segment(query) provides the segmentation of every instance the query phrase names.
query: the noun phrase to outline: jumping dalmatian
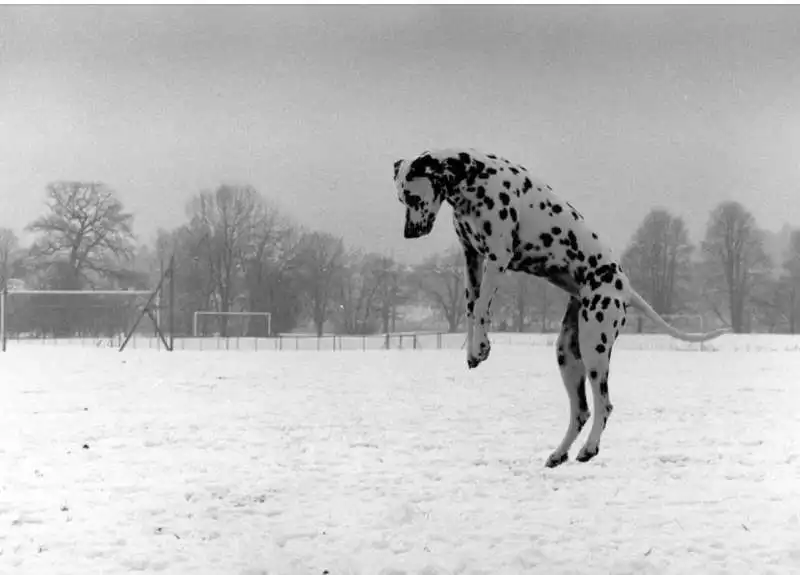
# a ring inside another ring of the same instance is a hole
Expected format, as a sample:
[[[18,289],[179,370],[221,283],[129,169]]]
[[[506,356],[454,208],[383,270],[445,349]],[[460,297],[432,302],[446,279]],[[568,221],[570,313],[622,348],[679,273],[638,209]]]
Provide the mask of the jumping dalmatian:
[[[586,462],[598,454],[601,437],[613,408],[609,398],[608,381],[611,349],[625,323],[628,306],[636,307],[673,337],[690,342],[706,341],[727,333],[725,329],[699,334],[684,333],[669,325],[634,289],[611,251],[586,224],[582,215],[568,202],[557,196],[550,186],[530,175],[524,167],[492,154],[485,154],[472,149],[446,149],[425,152],[410,160],[399,160],[394,163],[394,180],[400,202],[406,208],[404,238],[419,238],[430,234],[442,202],[452,205],[455,229],[465,255],[467,339],[467,366],[474,369],[490,355],[490,344],[487,331],[490,323],[490,306],[497,287],[497,277],[507,270],[525,272],[544,279],[569,294],[570,298],[556,345],[557,359],[570,404],[569,425],[562,442],[546,461],[546,467],[555,467],[567,461],[569,449],[590,417],[585,385],[587,375],[592,389],[595,416],[587,441],[577,455],[577,461]]]

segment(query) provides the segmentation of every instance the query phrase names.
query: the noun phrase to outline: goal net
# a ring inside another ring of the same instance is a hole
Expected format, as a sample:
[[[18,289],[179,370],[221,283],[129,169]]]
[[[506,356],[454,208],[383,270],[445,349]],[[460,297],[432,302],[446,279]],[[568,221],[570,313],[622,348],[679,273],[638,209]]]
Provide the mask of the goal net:
[[[135,323],[153,291],[98,290],[94,291],[76,290],[9,290],[0,297],[0,332],[4,346],[8,343],[72,343],[110,347],[119,347],[130,329]],[[155,323],[151,320],[141,320],[134,335],[154,336]],[[156,310],[156,320],[160,313]]]
[[[271,337],[271,314],[267,312],[246,312],[242,311],[234,312],[195,311],[193,321],[193,337]]]

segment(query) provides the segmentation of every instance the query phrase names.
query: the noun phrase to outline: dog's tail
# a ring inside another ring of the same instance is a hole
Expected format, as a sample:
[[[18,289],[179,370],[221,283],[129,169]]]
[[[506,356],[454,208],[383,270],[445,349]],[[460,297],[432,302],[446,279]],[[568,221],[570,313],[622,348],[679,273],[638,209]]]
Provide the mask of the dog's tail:
[[[634,307],[641,311],[664,330],[672,336],[678,339],[689,342],[704,342],[713,339],[731,331],[725,328],[703,333],[687,333],[677,329],[669,324],[631,287],[630,289],[631,295],[630,304]]]

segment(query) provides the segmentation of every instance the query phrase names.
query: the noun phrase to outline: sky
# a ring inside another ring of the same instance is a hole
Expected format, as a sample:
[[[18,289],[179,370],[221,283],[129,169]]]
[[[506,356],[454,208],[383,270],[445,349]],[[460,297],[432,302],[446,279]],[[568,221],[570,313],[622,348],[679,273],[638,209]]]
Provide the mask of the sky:
[[[710,212],[719,202],[734,198],[747,206],[765,229],[800,223],[800,6],[382,6],[155,6],[6,6],[0,7],[0,225],[18,230],[43,212],[45,185],[58,180],[99,180],[111,186],[136,218],[135,231],[142,242],[152,241],[158,227],[170,228],[185,222],[185,205],[193,195],[224,183],[252,185],[302,225],[342,236],[349,245],[414,261],[455,244],[450,215],[445,208],[433,234],[425,239],[403,240],[403,207],[397,202],[392,180],[392,162],[432,148],[463,146],[496,153],[528,167],[580,210],[601,236],[620,252],[650,208],[663,206],[686,219],[693,241],[700,241]]]

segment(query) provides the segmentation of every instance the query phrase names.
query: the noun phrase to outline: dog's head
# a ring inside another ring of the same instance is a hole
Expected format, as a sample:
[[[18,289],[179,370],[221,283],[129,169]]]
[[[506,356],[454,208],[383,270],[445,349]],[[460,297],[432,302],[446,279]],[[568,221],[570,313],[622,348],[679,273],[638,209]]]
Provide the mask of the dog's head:
[[[412,160],[399,160],[394,163],[394,180],[398,195],[398,200],[406,207],[404,238],[419,238],[427,235],[432,231],[436,217],[448,190],[450,173],[445,169],[445,163],[427,151]]]

